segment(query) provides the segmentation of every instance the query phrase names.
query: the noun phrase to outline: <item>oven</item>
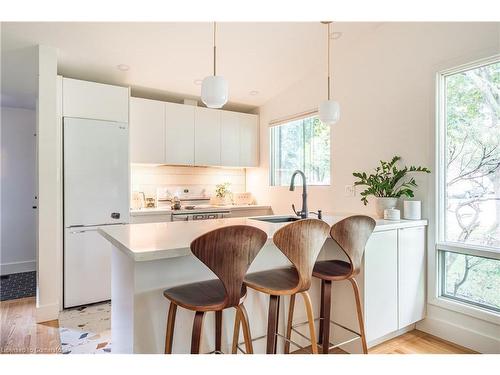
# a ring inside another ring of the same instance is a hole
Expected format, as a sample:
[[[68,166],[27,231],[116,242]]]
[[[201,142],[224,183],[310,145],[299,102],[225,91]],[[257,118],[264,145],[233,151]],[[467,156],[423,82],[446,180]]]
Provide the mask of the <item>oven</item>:
[[[171,217],[172,221],[195,221],[204,220],[217,219],[226,218],[230,216],[230,210],[218,210],[216,211],[192,212],[172,212]]]

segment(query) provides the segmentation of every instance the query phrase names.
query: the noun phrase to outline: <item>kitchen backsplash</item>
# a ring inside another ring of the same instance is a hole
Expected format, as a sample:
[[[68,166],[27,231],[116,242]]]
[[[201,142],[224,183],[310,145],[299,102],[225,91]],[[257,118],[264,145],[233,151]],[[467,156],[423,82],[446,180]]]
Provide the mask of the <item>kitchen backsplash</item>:
[[[144,192],[145,196],[156,198],[156,194],[157,188],[165,188],[174,195],[184,195],[184,189],[188,189],[190,195],[200,195],[204,194],[208,196],[215,196],[215,186],[220,183],[229,182],[231,191],[235,193],[246,191],[246,176],[245,169],[216,168],[210,167],[194,167],[131,165],[131,185],[132,191],[137,191]]]

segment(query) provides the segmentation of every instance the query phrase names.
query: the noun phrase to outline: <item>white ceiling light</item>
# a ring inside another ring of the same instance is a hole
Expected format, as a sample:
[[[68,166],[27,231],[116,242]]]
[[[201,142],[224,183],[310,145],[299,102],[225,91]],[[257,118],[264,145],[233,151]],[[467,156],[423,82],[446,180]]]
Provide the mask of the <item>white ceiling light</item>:
[[[255,90],[253,90],[248,93],[252,96],[258,95],[259,93],[259,91]]]
[[[213,76],[209,76],[205,77],[202,83],[201,92],[201,100],[207,107],[212,108],[222,108],[224,104],[226,104],[228,100],[228,85],[226,80],[221,76],[216,76],[216,22],[214,22],[213,27],[213,45],[214,65]]]
[[[335,124],[339,120],[340,114],[340,108],[338,102],[331,99],[331,93],[330,70],[330,36],[331,34],[330,29],[331,21],[326,22],[321,22],[327,25],[327,66],[328,64],[327,71],[328,76],[327,83],[327,89],[328,93],[327,100],[322,102],[319,107],[319,118],[324,124],[331,125]]]

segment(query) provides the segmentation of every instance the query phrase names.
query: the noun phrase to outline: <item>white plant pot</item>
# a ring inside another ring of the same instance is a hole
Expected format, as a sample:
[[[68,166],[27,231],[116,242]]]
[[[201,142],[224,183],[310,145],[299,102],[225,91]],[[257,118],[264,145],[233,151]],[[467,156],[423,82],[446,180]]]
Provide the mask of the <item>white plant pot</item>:
[[[380,219],[384,217],[384,210],[387,209],[391,209],[396,207],[398,200],[398,198],[386,197],[377,197],[376,200],[376,211],[377,215]]]
[[[231,198],[230,196],[220,197],[216,197],[216,196],[212,198],[212,203],[216,205],[221,206],[230,205],[231,203]]]

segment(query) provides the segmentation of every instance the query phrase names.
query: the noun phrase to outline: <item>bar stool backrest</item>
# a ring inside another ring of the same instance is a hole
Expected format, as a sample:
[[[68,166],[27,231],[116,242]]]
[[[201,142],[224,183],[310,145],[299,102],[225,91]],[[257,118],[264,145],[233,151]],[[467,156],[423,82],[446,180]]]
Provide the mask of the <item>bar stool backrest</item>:
[[[243,280],[250,265],[266,242],[268,237],[265,231],[255,227],[244,225],[234,225],[220,228],[206,233],[192,241],[190,246],[192,253],[212,271],[220,279],[224,286],[226,292],[225,301],[225,308],[238,306],[240,303]]]
[[[330,226],[322,220],[314,219],[303,219],[287,225],[279,229],[273,236],[273,241],[278,248],[290,261],[296,269],[298,274],[299,279],[298,284],[292,293],[298,293],[310,289],[313,268],[325,241],[329,234]]]
[[[346,218],[334,224],[330,231],[330,235],[335,242],[337,243],[347,256],[351,264],[351,276],[359,273],[361,261],[365,248],[366,244],[374,229],[376,224],[375,220],[369,216],[359,215],[355,215]]]

